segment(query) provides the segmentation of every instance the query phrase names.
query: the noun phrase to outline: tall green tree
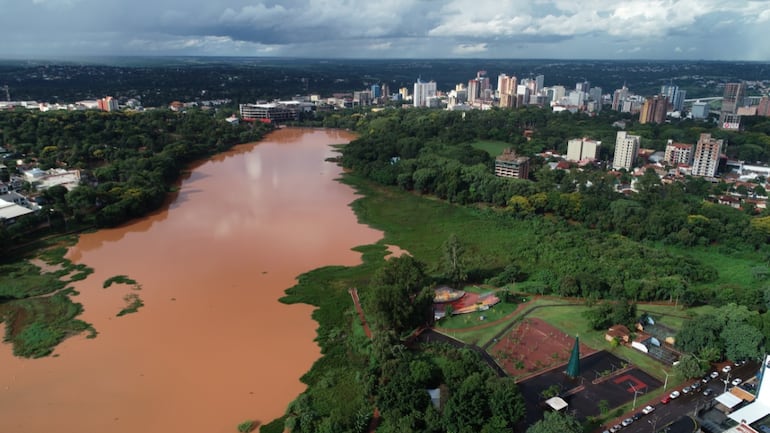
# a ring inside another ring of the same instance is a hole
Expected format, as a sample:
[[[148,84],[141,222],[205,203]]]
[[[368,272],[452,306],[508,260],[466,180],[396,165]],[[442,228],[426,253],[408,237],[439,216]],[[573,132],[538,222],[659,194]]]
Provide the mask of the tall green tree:
[[[393,331],[398,335],[403,332],[426,323],[429,319],[433,296],[432,290],[428,287],[424,264],[407,255],[386,260],[385,265],[377,271],[371,280],[369,302],[378,325],[385,330]]]
[[[460,288],[467,278],[467,271],[464,256],[465,252],[465,248],[453,232],[443,244],[443,252],[442,263],[444,275],[451,283],[453,287]]]
[[[526,431],[526,433],[582,433],[583,429],[579,421],[571,415],[560,412],[545,412],[543,419],[530,426]]]

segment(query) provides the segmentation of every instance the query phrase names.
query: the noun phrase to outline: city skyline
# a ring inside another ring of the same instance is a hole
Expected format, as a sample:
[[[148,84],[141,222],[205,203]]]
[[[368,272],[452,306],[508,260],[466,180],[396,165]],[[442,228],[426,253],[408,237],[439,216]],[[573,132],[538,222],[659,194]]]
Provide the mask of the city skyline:
[[[228,0],[214,3],[197,0],[136,0],[130,4],[92,0],[0,0],[0,24],[5,29],[0,58],[37,58],[88,55],[196,55],[363,58],[504,58],[726,60],[770,61],[770,46],[761,43],[764,28],[770,23],[770,0],[745,0],[733,2],[693,0],[622,1],[610,3],[594,0],[577,3],[561,0],[524,1],[520,0],[395,0],[386,5],[368,2],[352,3],[347,0],[300,0],[266,1]]]

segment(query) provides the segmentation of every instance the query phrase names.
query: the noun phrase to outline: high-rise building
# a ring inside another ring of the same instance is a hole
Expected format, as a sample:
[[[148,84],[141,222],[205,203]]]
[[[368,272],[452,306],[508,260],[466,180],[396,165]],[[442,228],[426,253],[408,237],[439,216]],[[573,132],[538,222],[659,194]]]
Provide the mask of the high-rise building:
[[[623,103],[629,95],[630,93],[627,87],[625,85],[620,89],[615,90],[613,94],[612,105],[612,110],[621,111],[623,106]]]
[[[657,95],[647,99],[644,103],[641,110],[639,122],[642,124],[651,123],[657,123],[659,124],[665,122],[668,105],[668,102],[666,96]]]
[[[514,76],[508,76],[502,73],[498,78],[498,92],[500,100],[499,106],[505,108],[511,108],[516,107],[516,100],[517,78]]]
[[[428,107],[428,99],[436,96],[436,84],[434,81],[424,82],[419,78],[415,84],[414,82],[413,101],[413,107]]]
[[[691,166],[693,159],[693,144],[676,143],[669,139],[667,143],[664,156],[664,160],[671,166],[684,165]]]
[[[373,84],[371,87],[371,94],[373,98],[380,98],[382,95],[381,91],[381,87],[377,84]]]
[[[746,86],[744,82],[737,83],[728,83],[725,85],[722,103],[722,113],[729,113],[733,114],[737,113],[737,108],[743,106],[745,102],[746,92]]]
[[[601,142],[592,140],[585,138],[580,139],[572,139],[568,141],[568,146],[566,160],[576,162],[584,160],[593,160],[597,159]]]
[[[589,89],[589,98],[593,100],[601,103],[602,99],[602,88],[600,87],[593,87]]]
[[[586,81],[582,82],[580,82],[576,83],[576,85],[575,90],[579,92],[588,93],[590,89],[590,82]]]
[[[490,81],[486,74],[486,71],[477,71],[477,77],[468,81],[468,102],[473,103],[479,101],[485,101],[489,99],[491,89],[490,88]]]
[[[709,103],[697,100],[699,101],[694,102],[691,109],[691,114],[694,119],[706,119],[709,114],[710,108]]]
[[[535,88],[534,93],[539,93],[544,87],[544,75],[539,75],[537,76],[536,76],[534,81],[535,83]]]
[[[617,132],[613,162],[613,169],[619,169],[624,168],[629,171],[633,166],[638,155],[640,144],[640,136],[628,135],[626,131],[619,131]]]
[[[673,111],[682,111],[684,104],[684,100],[686,95],[686,91],[680,89],[675,85],[671,84],[661,86],[660,94],[668,99],[669,104]]]
[[[97,106],[99,110],[104,111],[117,111],[119,108],[118,101],[110,96],[105,96],[107,97],[97,100]]]
[[[369,90],[363,91],[354,91],[353,98],[353,104],[356,106],[368,106],[372,104],[373,92]]]
[[[713,139],[709,133],[702,133],[696,145],[693,161],[692,174],[696,176],[715,177],[718,168],[720,156],[723,150],[723,140]]]

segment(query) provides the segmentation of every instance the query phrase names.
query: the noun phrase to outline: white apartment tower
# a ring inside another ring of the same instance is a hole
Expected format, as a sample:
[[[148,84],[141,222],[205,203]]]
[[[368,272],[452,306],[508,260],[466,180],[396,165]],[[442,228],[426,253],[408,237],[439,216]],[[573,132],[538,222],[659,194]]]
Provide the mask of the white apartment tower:
[[[720,155],[723,147],[723,140],[713,139],[709,133],[702,133],[696,145],[692,170],[692,175],[696,176],[715,177],[718,168]]]
[[[628,135],[626,131],[619,131],[617,132],[613,164],[613,169],[619,169],[624,168],[629,171],[632,168],[637,157],[640,145],[640,136]]]
[[[569,161],[576,162],[584,160],[593,160],[597,159],[601,142],[587,139],[586,137],[581,139],[573,139],[568,141],[568,148],[566,158]]]
[[[433,81],[427,82],[423,82],[419,78],[414,85],[413,100],[413,107],[428,107],[428,99],[436,96],[436,83]]]

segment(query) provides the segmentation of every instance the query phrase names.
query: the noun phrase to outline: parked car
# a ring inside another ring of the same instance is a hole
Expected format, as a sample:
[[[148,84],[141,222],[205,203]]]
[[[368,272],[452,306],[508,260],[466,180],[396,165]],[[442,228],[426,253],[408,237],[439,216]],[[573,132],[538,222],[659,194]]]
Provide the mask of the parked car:
[[[648,414],[654,411],[656,409],[652,406],[648,405],[642,411],[643,414]]]
[[[615,433],[619,431],[622,428],[621,425],[617,424],[610,428],[610,433]]]
[[[701,382],[705,384],[706,383],[707,383],[711,380],[711,376],[707,375],[702,378]]]
[[[703,391],[703,395],[708,397],[709,396],[713,393],[713,390],[712,390],[708,388]]]
[[[695,391],[697,390],[701,387],[702,383],[700,381],[696,381],[690,386],[694,392]]]
[[[687,394],[691,392],[692,390],[691,386],[687,386],[683,388],[682,391],[683,394]]]
[[[661,403],[664,404],[668,404],[671,400],[671,399],[670,395],[666,395],[661,399]]]
[[[640,420],[643,414],[640,412],[638,412],[634,414],[633,413],[632,418],[635,421]]]
[[[736,378],[731,382],[733,386],[737,386],[741,384],[742,383],[742,379],[738,378]]]
[[[621,423],[622,426],[625,427],[633,423],[635,421],[631,418],[625,418]]]
[[[679,391],[673,391],[673,392],[669,394],[670,399],[675,399],[679,397],[681,395]]]
[[[732,370],[732,366],[728,365],[727,365],[723,367],[722,370],[723,373],[728,373]]]
[[[716,371],[712,371],[714,372],[710,373],[710,378],[712,378],[713,379],[718,377],[719,375],[720,374]]]

